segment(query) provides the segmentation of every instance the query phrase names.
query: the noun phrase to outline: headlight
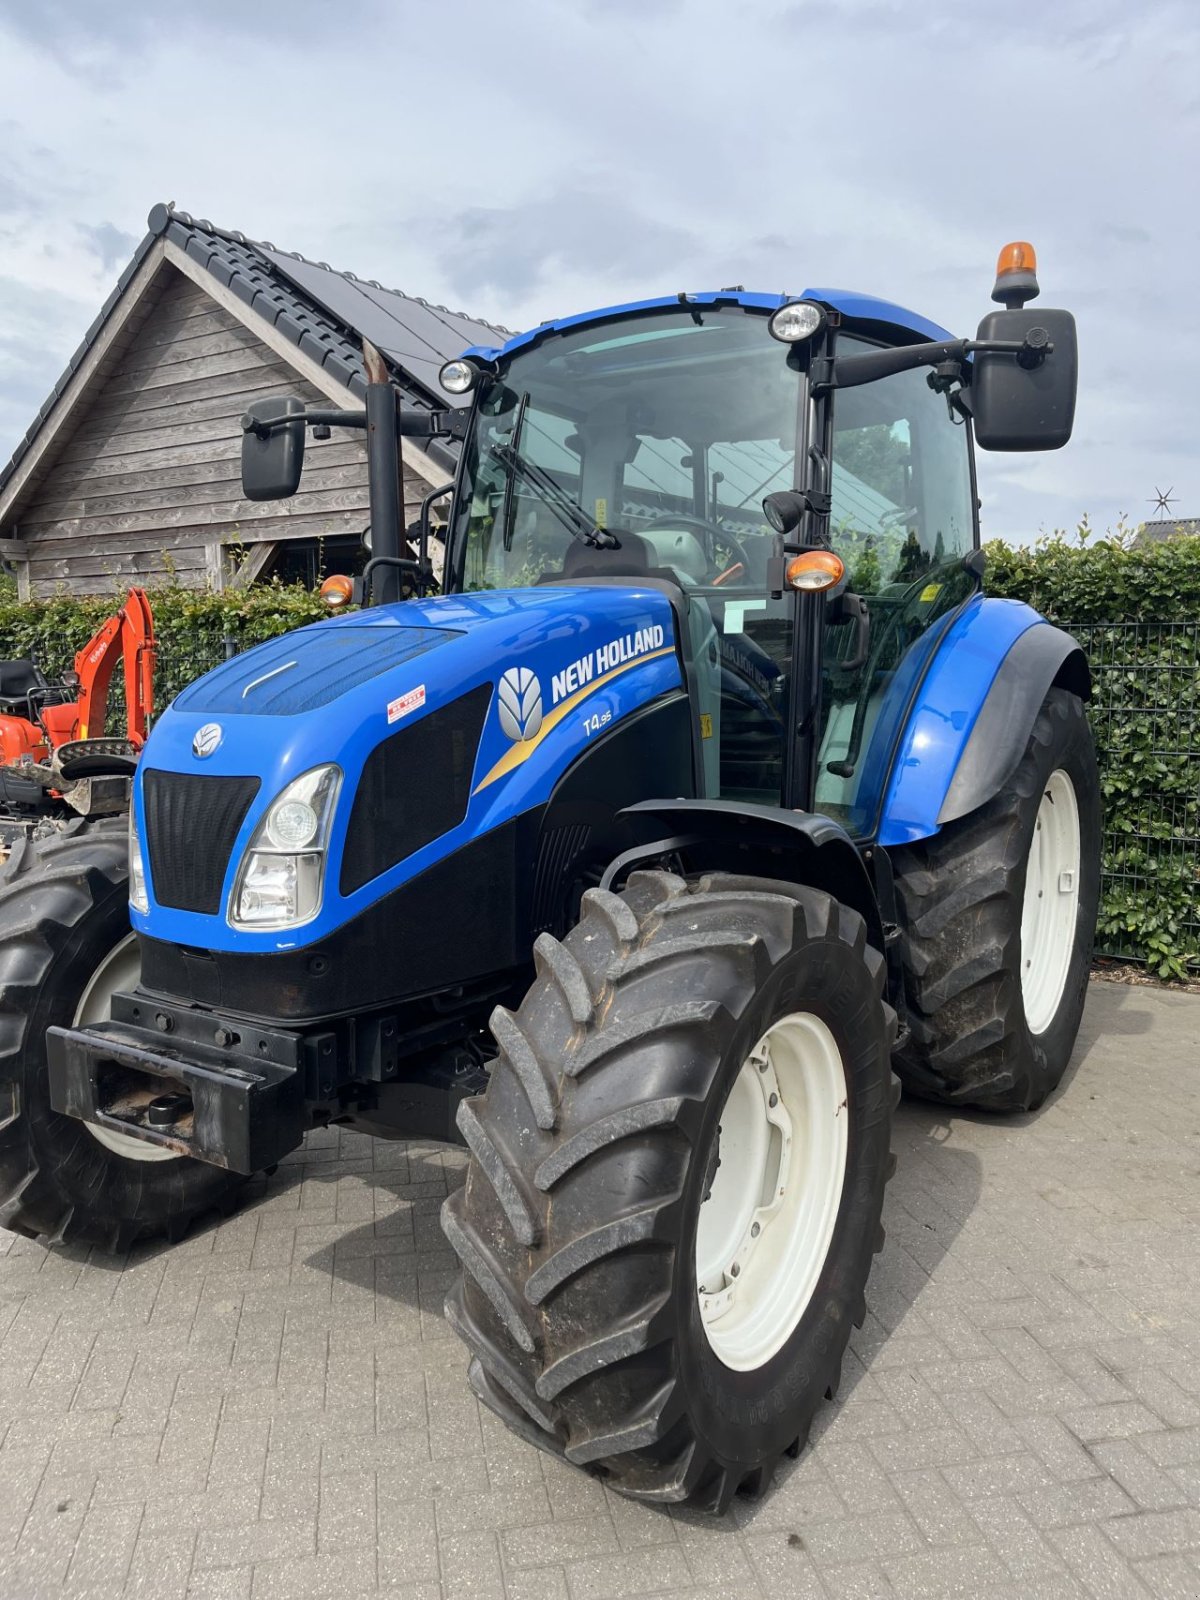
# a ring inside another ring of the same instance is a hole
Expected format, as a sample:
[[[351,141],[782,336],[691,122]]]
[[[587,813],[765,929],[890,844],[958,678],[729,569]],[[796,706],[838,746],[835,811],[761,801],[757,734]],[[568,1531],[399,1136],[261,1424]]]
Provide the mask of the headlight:
[[[231,926],[267,930],[297,927],[314,919],[322,903],[326,847],[343,772],[334,764],[311,769],[286,787],[260,821],[246,849],[235,882],[228,918]]]
[[[145,914],[149,912],[148,889],[141,844],[136,822],[136,812],[131,796],[128,837],[129,851],[129,899],[131,907],[140,913]]]
[[[317,834],[319,823],[318,815],[311,805],[299,798],[282,800],[272,807],[266,820],[266,830],[271,841],[276,847],[286,850],[299,850],[310,844]]]

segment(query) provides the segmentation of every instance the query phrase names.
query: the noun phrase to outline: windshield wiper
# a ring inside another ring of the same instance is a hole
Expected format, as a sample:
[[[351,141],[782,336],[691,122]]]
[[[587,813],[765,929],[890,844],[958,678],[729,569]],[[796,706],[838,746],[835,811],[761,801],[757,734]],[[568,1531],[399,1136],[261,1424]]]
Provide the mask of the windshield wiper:
[[[511,443],[493,442],[490,450],[510,472],[509,486],[513,477],[518,477],[542,497],[551,511],[569,533],[591,547],[601,549],[619,549],[620,541],[610,530],[597,527],[581,510],[554,478],[542,468],[523,459]],[[511,547],[511,530],[508,524],[508,496],[506,492],[505,520],[506,549]]]
[[[502,545],[506,552],[511,551],[513,539],[513,525],[515,514],[515,499],[513,488],[516,474],[510,469],[505,482],[505,487],[501,511]],[[510,444],[502,447],[517,457],[529,396],[528,390],[521,395],[512,431]]]

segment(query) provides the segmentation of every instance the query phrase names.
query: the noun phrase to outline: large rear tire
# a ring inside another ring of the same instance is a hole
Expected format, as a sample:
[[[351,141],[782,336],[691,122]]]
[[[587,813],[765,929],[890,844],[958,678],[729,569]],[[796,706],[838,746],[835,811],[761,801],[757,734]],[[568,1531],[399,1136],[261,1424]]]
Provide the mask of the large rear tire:
[[[622,895],[588,890],[579,923],[562,944],[543,934],[535,948],[539,975],[518,1013],[496,1012],[492,1027],[501,1050],[486,1093],[462,1106],[459,1123],[473,1153],[465,1185],[445,1203],[443,1225],[466,1270],[447,1300],[447,1315],[473,1353],[469,1377],[479,1397],[523,1437],[605,1477],[614,1489],[636,1498],[722,1510],[736,1491],[761,1491],[783,1451],[798,1452],[821,1400],[835,1390],[851,1326],[861,1324],[888,1174],[891,1112],[899,1089],[889,1069],[895,1017],[883,999],[884,960],[867,945],[862,918],[823,892],[761,880],[712,875],[693,884],[657,871],[633,875]]]
[[[162,1235],[179,1239],[196,1216],[213,1208],[228,1210],[242,1181],[237,1175],[56,1113],[49,1104],[44,1032],[51,1025],[82,1025],[106,1017],[110,993],[137,983],[138,961],[128,916],[128,851],[125,819],[77,824],[40,840],[18,842],[0,874],[0,1226],[53,1243],[83,1241],[122,1251],[139,1239]]]
[[[901,919],[901,950],[910,1033],[895,1062],[905,1087],[923,1098],[997,1111],[1035,1110],[1061,1081],[1074,1047],[1085,999],[1099,895],[1101,823],[1100,784],[1091,734],[1080,699],[1064,690],[1052,689],[1041,707],[1021,761],[1000,793],[977,811],[893,856]]]

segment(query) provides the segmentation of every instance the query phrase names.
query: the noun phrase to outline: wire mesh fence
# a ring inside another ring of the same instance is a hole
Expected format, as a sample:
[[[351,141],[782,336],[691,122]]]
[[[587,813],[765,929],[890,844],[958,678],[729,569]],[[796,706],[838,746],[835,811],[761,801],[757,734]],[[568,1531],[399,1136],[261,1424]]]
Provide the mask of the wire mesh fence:
[[[1105,804],[1103,895],[1097,953],[1152,963],[1169,949],[1183,952],[1183,964],[1200,969],[1200,620],[1174,622],[1133,622],[1067,625],[1088,654],[1093,676],[1092,722],[1100,764]]]

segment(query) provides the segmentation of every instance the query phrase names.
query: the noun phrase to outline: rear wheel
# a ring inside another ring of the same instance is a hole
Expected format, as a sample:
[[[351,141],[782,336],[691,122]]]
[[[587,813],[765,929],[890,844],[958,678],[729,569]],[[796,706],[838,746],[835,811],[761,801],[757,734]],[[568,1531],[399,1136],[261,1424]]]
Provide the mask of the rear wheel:
[[[1004,790],[975,813],[945,826],[937,836],[894,853],[910,1037],[896,1058],[905,1087],[926,1098],[1002,1111],[1035,1109],[1059,1083],[1068,1065],[1082,1017],[1099,896],[1101,794],[1093,744],[1081,700],[1064,690],[1052,689],[1041,707],[1024,754]]]
[[[880,1219],[895,1088],[888,1064],[895,1019],[882,998],[883,958],[867,946],[862,918],[820,891],[716,874],[691,885],[667,873],[638,873],[621,895],[589,890],[580,923],[562,944],[542,935],[535,949],[539,976],[518,1013],[496,1012],[493,1027],[501,1052],[485,1095],[463,1105],[459,1123],[473,1154],[465,1186],[445,1204],[443,1225],[466,1270],[447,1301],[447,1314],[472,1351],[471,1382],[483,1401],[532,1442],[604,1475],[615,1489],[638,1498],[722,1509],[736,1490],[760,1490],[782,1451],[799,1449],[820,1401],[834,1390],[851,1326],[862,1322],[870,1261],[883,1240]]]
[[[81,1240],[123,1250],[138,1239],[162,1234],[178,1239],[195,1216],[214,1207],[228,1210],[242,1181],[237,1175],[55,1112],[49,1104],[45,1043],[47,1026],[97,1023],[109,1016],[112,994],[137,984],[140,968],[137,943],[129,925],[126,823],[83,823],[40,840],[18,842],[0,876],[0,1226],[54,1243]]]

